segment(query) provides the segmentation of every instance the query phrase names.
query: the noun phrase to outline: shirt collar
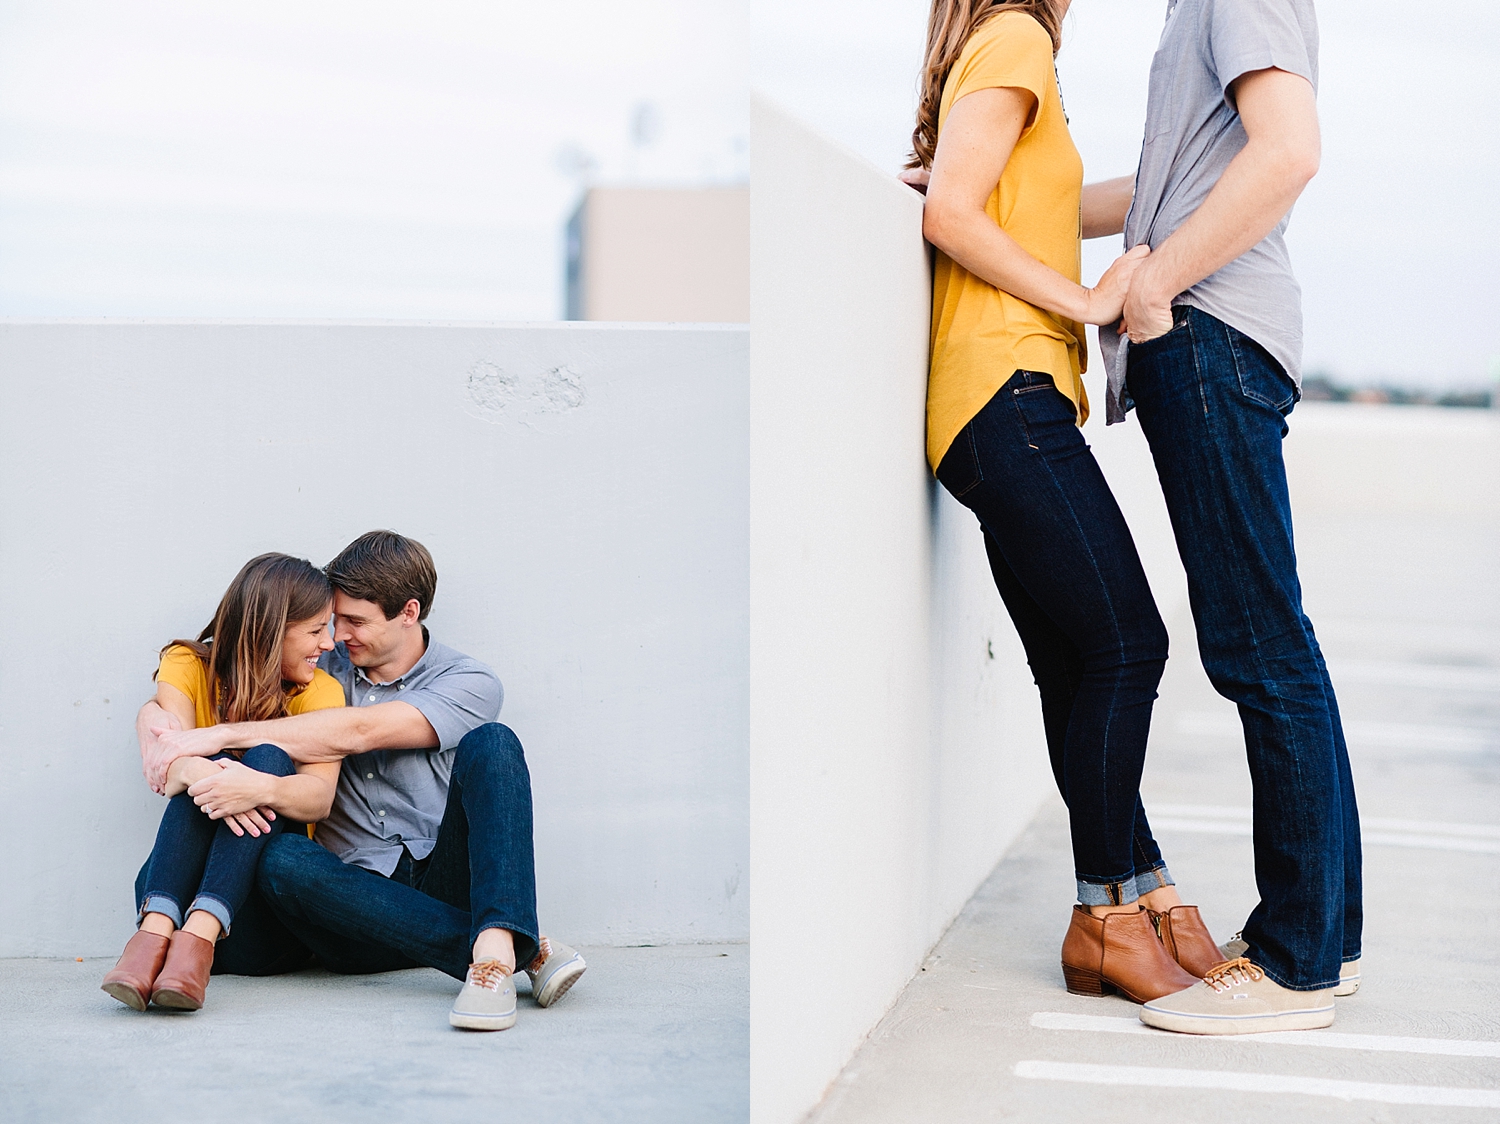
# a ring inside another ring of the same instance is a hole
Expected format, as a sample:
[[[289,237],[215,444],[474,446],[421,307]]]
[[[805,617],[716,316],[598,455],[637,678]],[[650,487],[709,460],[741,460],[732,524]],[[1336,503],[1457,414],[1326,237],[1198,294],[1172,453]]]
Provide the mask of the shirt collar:
[[[424,641],[424,651],[415,664],[404,674],[394,679],[378,683],[369,680],[365,673],[363,668],[350,664],[354,669],[357,680],[370,687],[389,687],[398,685],[425,668],[434,648],[427,626],[421,625]]]

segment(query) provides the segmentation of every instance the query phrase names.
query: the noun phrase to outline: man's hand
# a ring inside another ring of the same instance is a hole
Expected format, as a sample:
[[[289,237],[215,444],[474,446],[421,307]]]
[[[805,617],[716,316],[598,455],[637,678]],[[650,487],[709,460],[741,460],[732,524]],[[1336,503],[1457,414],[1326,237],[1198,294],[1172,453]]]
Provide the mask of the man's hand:
[[[237,761],[221,761],[219,771],[194,783],[187,790],[197,806],[212,819],[226,819],[231,830],[237,835],[249,834],[256,837],[271,830],[268,821],[276,819],[275,813],[269,806],[275,796],[275,777],[250,768]]]
[[[142,762],[142,771],[153,791],[163,795],[165,782],[165,767],[161,769],[162,779],[158,782],[152,778],[153,766],[159,751],[159,738],[155,731],[161,729],[177,731],[183,729],[183,724],[178,717],[162,707],[153,699],[144,704],[138,713],[136,726]]]
[[[1150,252],[1149,247],[1142,245],[1130,250],[1115,260],[1092,289],[1088,290],[1088,307],[1084,318],[1085,322],[1100,325],[1110,324],[1119,319],[1129,289],[1136,274],[1143,266]]]
[[[161,793],[165,790],[167,771],[173,761],[184,756],[212,756],[226,748],[221,726],[183,730],[175,722],[171,725],[151,726],[150,731],[154,738],[154,744],[149,748],[142,744],[143,764],[146,778],[154,791]]]
[[[1170,302],[1177,293],[1164,291],[1152,269],[1152,261],[1142,263],[1132,279],[1124,301],[1121,334],[1128,333],[1131,343],[1142,343],[1166,334],[1174,326]]]

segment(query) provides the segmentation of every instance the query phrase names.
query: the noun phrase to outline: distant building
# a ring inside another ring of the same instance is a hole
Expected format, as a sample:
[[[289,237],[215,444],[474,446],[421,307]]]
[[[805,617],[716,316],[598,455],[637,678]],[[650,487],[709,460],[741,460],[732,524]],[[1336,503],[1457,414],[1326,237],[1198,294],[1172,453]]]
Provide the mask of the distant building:
[[[566,319],[574,320],[713,322],[749,322],[749,242],[750,194],[748,186],[687,189],[612,187],[589,189],[567,227]]]

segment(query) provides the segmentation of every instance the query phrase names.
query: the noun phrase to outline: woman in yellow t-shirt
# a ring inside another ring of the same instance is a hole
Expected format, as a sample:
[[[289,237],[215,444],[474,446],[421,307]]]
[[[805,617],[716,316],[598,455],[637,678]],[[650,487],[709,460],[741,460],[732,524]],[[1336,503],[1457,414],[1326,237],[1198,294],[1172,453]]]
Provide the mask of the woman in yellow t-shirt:
[[[1152,704],[1167,654],[1167,637],[1126,523],[1080,431],[1088,406],[1080,376],[1087,362],[1083,323],[1108,324],[1119,319],[1131,275],[1148,252],[1143,246],[1117,260],[1093,289],[1080,286],[1080,238],[1121,233],[1133,188],[1129,177],[1083,188],[1083,165],[1070,137],[1053,62],[1069,0],[933,0],[909,183],[926,185],[925,236],[936,247],[927,420],[928,459],[943,487],[978,516],[997,588],[1020,634],[1040,692],[1051,765],[1069,809],[1078,898],[1061,954],[1068,990],[1095,995],[1119,988],[1139,1003],[1181,990],[1222,959],[1193,907],[1183,906],[1148,827],[1139,795]]]
[[[139,1011],[149,1003],[189,1010],[201,1008],[219,937],[228,933],[235,915],[250,895],[261,848],[289,820],[311,822],[327,817],[340,775],[338,762],[296,765],[280,748],[269,744],[208,758],[178,758],[168,770],[166,793],[170,798],[142,879],[138,930],[101,986],[109,994]],[[226,722],[257,721],[346,705],[341,685],[317,666],[320,656],[331,648],[332,588],[325,574],[304,560],[273,552],[250,560],[234,579],[198,640],[176,640],[162,650],[155,700],[176,728],[191,729]]]

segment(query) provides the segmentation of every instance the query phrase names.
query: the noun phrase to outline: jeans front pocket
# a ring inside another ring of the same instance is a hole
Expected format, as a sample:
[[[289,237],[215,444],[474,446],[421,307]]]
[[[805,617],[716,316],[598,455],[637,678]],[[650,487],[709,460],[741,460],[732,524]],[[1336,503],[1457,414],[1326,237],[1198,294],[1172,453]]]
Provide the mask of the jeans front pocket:
[[[1176,305],[1171,308],[1173,322],[1172,327],[1162,334],[1139,343],[1132,341],[1128,341],[1128,349],[1132,351],[1153,348],[1161,344],[1174,342],[1187,332],[1190,315],[1190,306]]]

